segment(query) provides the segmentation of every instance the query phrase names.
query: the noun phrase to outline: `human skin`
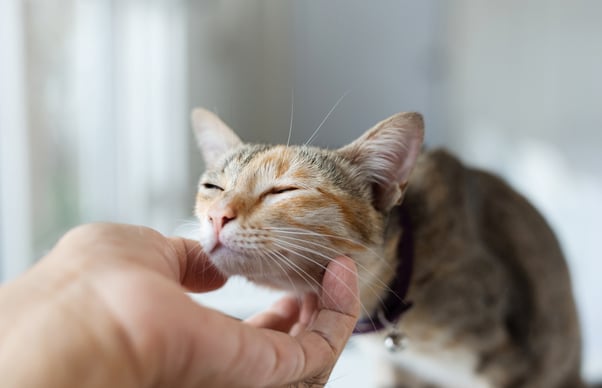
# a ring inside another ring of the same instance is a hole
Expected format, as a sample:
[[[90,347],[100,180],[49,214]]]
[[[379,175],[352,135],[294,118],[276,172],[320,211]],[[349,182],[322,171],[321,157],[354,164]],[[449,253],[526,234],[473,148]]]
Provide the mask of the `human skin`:
[[[323,386],[352,331],[359,313],[356,267],[349,258],[339,257],[331,262],[324,277],[321,296],[307,296],[301,304],[296,298],[286,297],[267,310],[246,321],[241,321],[195,303],[185,291],[204,292],[221,287],[227,281],[210,264],[196,242],[179,238],[168,238],[151,229],[137,226],[112,224],[92,224],[79,227],[66,234],[49,253],[25,274],[0,288],[0,374],[4,387],[250,387],[300,387]]]

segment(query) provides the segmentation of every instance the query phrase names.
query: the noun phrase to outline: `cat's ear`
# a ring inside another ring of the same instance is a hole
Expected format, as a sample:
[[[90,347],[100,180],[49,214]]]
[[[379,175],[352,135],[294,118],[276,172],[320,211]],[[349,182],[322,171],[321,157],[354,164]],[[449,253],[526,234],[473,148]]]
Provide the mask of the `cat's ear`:
[[[215,163],[222,156],[230,150],[239,146],[243,143],[238,136],[215,114],[203,108],[197,108],[192,111],[191,117],[193,129],[206,166],[209,169],[215,167]]]
[[[399,113],[377,124],[356,140],[338,151],[357,168],[356,172],[373,184],[374,205],[378,210],[388,211],[395,205],[400,203],[416,160],[421,150],[424,134],[424,124],[422,116],[418,113]]]

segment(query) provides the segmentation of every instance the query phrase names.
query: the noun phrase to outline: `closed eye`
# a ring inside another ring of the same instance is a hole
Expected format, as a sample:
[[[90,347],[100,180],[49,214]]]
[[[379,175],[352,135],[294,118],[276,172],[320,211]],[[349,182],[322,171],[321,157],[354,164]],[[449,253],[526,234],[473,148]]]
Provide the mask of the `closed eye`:
[[[202,185],[205,189],[214,190],[224,191],[225,190],[221,187],[217,185],[210,183],[203,183]]]
[[[286,187],[276,187],[272,189],[269,193],[272,194],[280,194],[292,191],[298,190],[298,187],[288,186]]]

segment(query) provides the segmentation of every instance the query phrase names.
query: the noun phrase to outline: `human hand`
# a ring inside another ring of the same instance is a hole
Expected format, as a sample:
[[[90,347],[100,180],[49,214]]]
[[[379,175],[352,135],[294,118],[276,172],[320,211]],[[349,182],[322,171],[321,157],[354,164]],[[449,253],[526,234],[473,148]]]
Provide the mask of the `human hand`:
[[[196,242],[179,238],[167,238],[149,228],[110,224],[95,224],[76,228],[63,237],[50,253],[24,275],[0,288],[0,373],[4,386],[33,387],[158,387],[323,386],[354,327],[359,311],[356,269],[350,258],[339,258],[330,263],[323,281],[323,291],[319,298],[307,297],[301,307],[294,299],[285,298],[264,313],[243,322],[195,303],[184,291],[202,292],[221,287],[226,279],[212,267]]]

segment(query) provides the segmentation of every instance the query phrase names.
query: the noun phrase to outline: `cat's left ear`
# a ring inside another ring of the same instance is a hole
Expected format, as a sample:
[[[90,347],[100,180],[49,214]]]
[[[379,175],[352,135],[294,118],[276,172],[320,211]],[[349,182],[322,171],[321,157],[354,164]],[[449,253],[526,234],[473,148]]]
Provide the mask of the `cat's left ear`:
[[[215,163],[226,153],[242,144],[240,138],[215,114],[203,108],[197,108],[192,111],[191,118],[194,132],[205,163],[206,168],[211,169],[215,167]]]
[[[374,206],[380,210],[387,211],[401,202],[410,175],[421,149],[424,135],[424,124],[422,116],[418,113],[412,112],[405,112],[394,115],[377,124],[354,142],[342,148],[338,152],[355,166],[359,175],[373,184]]]

